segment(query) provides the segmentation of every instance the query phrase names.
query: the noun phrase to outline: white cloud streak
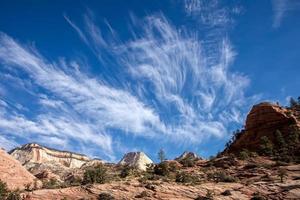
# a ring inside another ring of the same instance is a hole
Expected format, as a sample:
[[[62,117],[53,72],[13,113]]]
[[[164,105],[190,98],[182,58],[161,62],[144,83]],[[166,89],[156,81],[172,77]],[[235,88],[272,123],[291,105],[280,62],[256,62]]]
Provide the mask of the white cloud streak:
[[[14,70],[26,73],[31,83],[46,90],[44,94],[36,94],[37,102],[43,112],[39,113],[33,117],[29,117],[6,105],[0,106],[0,128],[6,136],[13,135],[17,137],[30,138],[36,137],[41,140],[49,139],[52,144],[68,146],[77,142],[89,151],[89,144],[97,145],[111,161],[115,159],[114,136],[110,130],[118,130],[118,134],[124,134],[128,137],[138,136],[168,142],[186,144],[199,144],[211,137],[222,138],[227,135],[229,124],[234,123],[241,123],[243,116],[243,107],[251,103],[251,98],[246,97],[244,92],[251,81],[245,76],[230,70],[230,66],[236,55],[228,38],[220,34],[220,30],[213,27],[226,27],[231,20],[227,9],[221,8],[216,0],[211,5],[196,3],[199,1],[185,1],[185,9],[188,15],[194,17],[201,13],[201,23],[210,28],[208,36],[202,39],[198,31],[184,26],[176,27],[162,14],[150,15],[143,19],[138,19],[132,15],[132,37],[126,41],[119,40],[116,31],[106,22],[111,37],[105,38],[106,34],[98,27],[90,15],[84,16],[85,28],[81,28],[64,14],[64,18],[97,57],[102,66],[109,66],[113,62],[127,79],[119,76],[120,85],[113,84],[111,80],[92,77],[79,70],[85,67],[73,61],[69,63],[49,61],[42,56],[37,50],[23,45],[4,33],[0,33],[0,61],[8,71]],[[119,140],[116,144],[120,149],[127,149],[121,145]]]
[[[273,21],[273,27],[276,28],[280,27],[282,21],[286,15],[290,12],[295,10],[299,10],[300,8],[300,2],[296,0],[272,0],[272,5],[274,14]]]

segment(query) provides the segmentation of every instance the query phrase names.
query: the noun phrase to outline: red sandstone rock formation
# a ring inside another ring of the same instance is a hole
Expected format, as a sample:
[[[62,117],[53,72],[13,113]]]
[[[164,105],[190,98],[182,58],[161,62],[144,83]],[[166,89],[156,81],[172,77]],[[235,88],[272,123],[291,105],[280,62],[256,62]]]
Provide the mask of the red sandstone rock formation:
[[[231,145],[227,151],[227,152],[234,153],[238,152],[245,148],[251,151],[257,151],[260,145],[261,137],[266,136],[272,141],[274,141],[274,134],[277,129],[282,133],[284,137],[291,133],[291,126],[300,127],[300,121],[295,110],[285,108],[275,104],[265,102],[253,106],[253,107],[248,115],[246,120],[245,129],[240,136]]]

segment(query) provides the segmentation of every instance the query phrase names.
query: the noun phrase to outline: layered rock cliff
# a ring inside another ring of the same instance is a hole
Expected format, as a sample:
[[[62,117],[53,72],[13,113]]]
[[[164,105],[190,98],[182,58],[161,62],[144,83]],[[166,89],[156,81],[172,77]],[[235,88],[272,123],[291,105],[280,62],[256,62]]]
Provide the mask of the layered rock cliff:
[[[33,163],[38,164],[47,163],[51,162],[60,164],[68,168],[79,168],[90,160],[87,156],[81,154],[70,152],[65,151],[61,151],[54,149],[49,148],[33,143],[29,143],[31,144],[22,145],[24,146],[14,149],[9,152],[14,158],[20,161],[22,165],[28,166]]]
[[[278,129],[282,133],[283,137],[287,137],[294,129],[299,129],[300,127],[299,113],[297,110],[289,108],[285,108],[277,104],[267,103],[269,102],[264,102],[253,106],[247,117],[245,125],[245,129],[239,134],[235,140],[225,152],[235,153],[245,149],[252,151],[257,151],[259,147],[261,139],[264,136],[268,137],[273,143],[275,139],[275,133]]]
[[[138,169],[145,171],[147,167],[147,165],[151,164],[154,162],[143,152],[130,152],[126,154],[125,154],[121,161],[118,163],[121,165],[126,165],[130,166],[135,167]]]
[[[4,150],[0,149],[0,180],[5,182],[6,183],[7,183],[8,188],[12,190],[19,189],[24,189],[26,184],[27,185],[34,185],[35,181],[36,178],[30,173],[16,160],[11,156],[4,151]]]

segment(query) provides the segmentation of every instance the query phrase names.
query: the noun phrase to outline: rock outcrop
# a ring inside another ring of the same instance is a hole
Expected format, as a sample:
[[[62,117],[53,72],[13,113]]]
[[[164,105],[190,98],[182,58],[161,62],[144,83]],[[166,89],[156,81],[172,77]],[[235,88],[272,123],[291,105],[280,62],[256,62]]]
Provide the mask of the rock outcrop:
[[[245,128],[239,135],[226,151],[231,153],[235,153],[240,151],[243,149],[247,149],[251,151],[257,151],[262,137],[267,136],[273,143],[275,139],[275,131],[278,130],[281,132],[284,137],[291,133],[291,129],[296,127],[300,128],[300,120],[297,118],[299,117],[296,111],[292,109],[282,107],[279,105],[265,102],[255,105],[254,105],[247,117],[246,121]]]
[[[24,189],[26,184],[27,187],[28,185],[32,186],[35,184],[35,180],[36,178],[30,173],[16,160],[11,156],[4,151],[4,150],[0,149],[0,180],[4,181],[7,185],[9,189],[13,190],[18,189]]]
[[[185,152],[175,159],[175,160],[179,161],[187,159],[194,160],[198,160],[203,159],[196,154],[197,153],[191,152],[185,151]]]
[[[143,152],[130,152],[126,154],[125,154],[121,161],[118,163],[121,165],[126,165],[134,167],[138,168],[137,169],[145,171],[147,167],[147,165],[151,164],[154,162]]]
[[[27,166],[31,164],[32,163],[44,163],[51,162],[58,163],[68,168],[79,168],[90,160],[87,156],[81,154],[65,151],[61,151],[54,149],[45,147],[38,144],[32,143],[30,143],[18,148],[14,149],[9,152],[14,158],[20,161],[23,165]]]

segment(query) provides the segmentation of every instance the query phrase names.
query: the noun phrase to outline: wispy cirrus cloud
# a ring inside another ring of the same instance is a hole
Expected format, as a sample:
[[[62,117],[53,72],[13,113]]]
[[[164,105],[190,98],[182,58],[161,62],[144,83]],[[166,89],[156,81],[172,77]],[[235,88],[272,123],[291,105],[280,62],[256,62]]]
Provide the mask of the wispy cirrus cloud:
[[[228,132],[232,124],[240,125],[244,117],[244,109],[254,101],[256,97],[244,95],[250,81],[247,76],[231,70],[230,67],[237,55],[225,31],[231,23],[231,10],[221,7],[218,1],[214,1],[210,4],[200,1],[191,1],[185,0],[184,5],[185,14],[199,23],[197,16],[201,16],[200,22],[206,31],[204,35],[200,30],[184,25],[175,25],[162,13],[152,14],[140,19],[131,14],[131,24],[129,24],[131,36],[126,41],[118,39],[118,34],[108,22],[105,23],[106,32],[95,20],[90,10],[84,17],[84,26],[80,27],[71,18],[64,15],[65,19],[96,57],[104,69],[101,76],[92,76],[82,71],[88,67],[74,61],[67,62],[58,60],[51,61],[47,59],[31,46],[26,46],[5,34],[0,33],[0,61],[6,71],[5,77],[18,85],[21,90],[25,90],[36,99],[35,105],[39,111],[30,116],[7,104],[1,107],[0,129],[5,135],[47,141],[54,145],[66,146],[71,149],[74,142],[90,154],[94,154],[94,149],[100,148],[102,155],[106,155],[108,160],[115,160],[115,152],[121,149],[130,149],[126,145],[126,141],[121,141],[116,135],[121,135],[128,138],[138,137],[145,138],[151,141],[187,145],[197,145],[212,138],[221,139],[228,136]],[[15,78],[12,74],[27,74],[22,78]],[[32,87],[24,87],[29,82]],[[33,91],[34,86],[40,89]]]
[[[300,2],[296,0],[272,0],[273,14],[274,12],[273,23],[273,27],[276,28],[280,27],[282,21],[286,15],[290,12],[295,10],[299,10],[300,8]]]

